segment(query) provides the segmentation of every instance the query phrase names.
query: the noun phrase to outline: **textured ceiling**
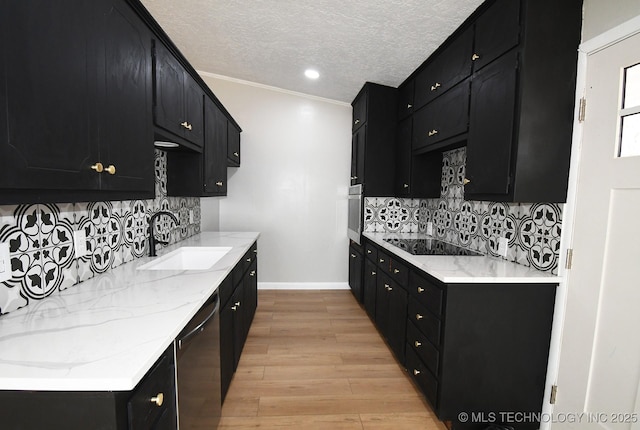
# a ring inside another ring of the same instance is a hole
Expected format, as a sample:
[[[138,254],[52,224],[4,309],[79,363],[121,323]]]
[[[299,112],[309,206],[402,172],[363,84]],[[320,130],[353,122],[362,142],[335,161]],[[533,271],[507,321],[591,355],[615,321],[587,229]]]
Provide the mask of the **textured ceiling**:
[[[182,0],[142,0],[143,3],[190,62],[197,70],[350,103],[366,80],[397,87],[416,68],[481,4],[482,0]],[[322,74],[316,82],[308,80],[303,73],[306,68],[314,68]]]

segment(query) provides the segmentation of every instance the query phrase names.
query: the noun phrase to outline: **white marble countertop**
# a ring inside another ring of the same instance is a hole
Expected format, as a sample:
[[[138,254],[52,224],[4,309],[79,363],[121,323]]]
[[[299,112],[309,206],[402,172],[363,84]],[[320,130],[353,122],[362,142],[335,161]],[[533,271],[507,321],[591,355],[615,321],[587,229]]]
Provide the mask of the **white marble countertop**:
[[[205,232],[159,251],[159,256],[184,246],[231,246],[231,250],[210,269],[194,271],[135,270],[140,266],[154,259],[148,257],[137,259],[38,302],[0,317],[0,390],[116,391],[133,389],[169,345],[216,289],[260,235],[254,232],[227,233]]]
[[[444,283],[559,283],[561,278],[555,275],[498,258],[486,256],[456,256],[434,255],[413,255],[383,240],[387,237],[405,239],[421,239],[430,237],[422,234],[412,233],[388,235],[390,233],[370,233],[366,232],[362,234],[380,247],[392,253]]]

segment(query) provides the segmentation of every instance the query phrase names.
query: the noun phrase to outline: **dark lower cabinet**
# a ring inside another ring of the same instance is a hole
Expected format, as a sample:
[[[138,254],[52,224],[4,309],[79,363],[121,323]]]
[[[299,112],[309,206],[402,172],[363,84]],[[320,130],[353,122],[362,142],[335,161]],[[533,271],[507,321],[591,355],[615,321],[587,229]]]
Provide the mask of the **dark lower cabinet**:
[[[377,280],[377,266],[375,262],[368,258],[365,258],[364,262],[363,281],[363,298],[365,309],[371,320],[375,322],[376,318]]]
[[[361,246],[351,240],[349,248],[349,285],[354,296],[361,304],[363,301],[363,290],[362,286],[363,282],[363,258]]]
[[[47,429],[57,430],[78,429],[125,430],[175,430],[177,426],[174,348],[172,343],[132,392],[68,392],[0,391],[0,402],[3,406],[2,425],[8,429],[34,430]],[[164,400],[156,401],[161,393]]]
[[[224,401],[236,369],[256,311],[258,301],[257,292],[257,246],[255,242],[221,285],[219,291],[221,300],[220,331],[221,394]]]

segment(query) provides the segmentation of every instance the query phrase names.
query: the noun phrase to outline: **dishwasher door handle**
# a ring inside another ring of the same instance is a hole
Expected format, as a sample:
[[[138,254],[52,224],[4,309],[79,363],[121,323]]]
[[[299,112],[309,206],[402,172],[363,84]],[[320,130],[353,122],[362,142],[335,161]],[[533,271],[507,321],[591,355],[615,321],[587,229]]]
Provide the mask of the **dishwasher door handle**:
[[[215,300],[216,304],[212,312],[199,324],[193,329],[179,338],[177,340],[178,349],[182,349],[191,338],[204,330],[207,324],[212,320],[215,315],[219,310],[220,304],[219,296],[217,294],[213,300]]]

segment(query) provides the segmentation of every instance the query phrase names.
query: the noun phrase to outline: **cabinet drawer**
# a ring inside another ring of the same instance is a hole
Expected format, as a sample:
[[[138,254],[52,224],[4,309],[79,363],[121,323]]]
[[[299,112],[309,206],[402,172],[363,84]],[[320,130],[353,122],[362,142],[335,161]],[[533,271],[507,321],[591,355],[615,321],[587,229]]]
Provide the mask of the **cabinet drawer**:
[[[368,242],[366,242],[364,247],[365,251],[365,257],[371,260],[377,264],[378,262],[378,250],[376,246]]]
[[[407,323],[407,335],[406,337],[407,343],[416,353],[424,364],[430,369],[432,373],[436,375],[438,374],[439,359],[439,352],[420,330],[416,328],[412,322]]]
[[[443,49],[433,58],[417,76],[415,81],[414,102],[414,109],[418,109],[441,95],[471,74],[472,61],[473,33],[473,27],[471,26]]]
[[[411,347],[407,346],[406,351],[406,366],[410,375],[416,382],[428,400],[435,409],[437,408],[437,403],[438,381],[435,376],[431,373]]]
[[[390,275],[399,283],[405,290],[408,284],[409,271],[406,265],[395,258],[391,258],[390,267]]]
[[[440,345],[440,332],[441,325],[440,320],[436,317],[424,307],[419,304],[414,300],[410,300],[408,306],[408,317],[423,334],[435,345]]]
[[[450,90],[440,98],[436,100],[419,110],[414,116],[414,122],[412,140],[412,149],[415,150],[423,148],[466,132],[468,130],[469,112],[470,81],[466,80]]]
[[[173,347],[170,347],[163,355],[136,388],[127,405],[128,409],[130,428],[131,430],[152,428],[153,425],[166,410],[173,411],[175,404],[175,387],[174,383],[175,379],[173,361]]]
[[[417,299],[419,303],[427,308],[437,316],[441,316],[442,306],[442,298],[443,294],[441,289],[433,282],[420,275],[413,271],[411,271],[409,277],[409,291],[413,297]]]

